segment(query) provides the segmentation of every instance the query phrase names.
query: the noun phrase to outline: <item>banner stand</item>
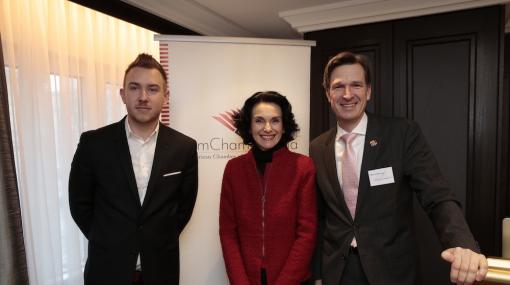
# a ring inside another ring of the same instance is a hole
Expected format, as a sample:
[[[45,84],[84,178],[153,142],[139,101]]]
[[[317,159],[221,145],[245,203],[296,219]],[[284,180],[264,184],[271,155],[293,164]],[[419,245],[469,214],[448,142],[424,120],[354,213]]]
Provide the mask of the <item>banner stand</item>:
[[[164,108],[161,117],[162,122],[183,133],[197,140],[199,163],[199,187],[197,200],[192,218],[180,238],[181,284],[186,285],[208,284],[215,285],[228,284],[219,240],[218,227],[219,199],[223,171],[227,161],[248,151],[249,147],[243,144],[241,139],[235,132],[231,118],[234,112],[241,108],[245,100],[255,92],[273,90],[285,95],[292,105],[296,120],[301,130],[296,139],[288,145],[290,150],[308,155],[309,137],[310,47],[315,45],[314,41],[270,39],[191,36],[155,35],[155,40],[159,41],[160,51],[160,60],[168,75],[170,92],[169,105]]]

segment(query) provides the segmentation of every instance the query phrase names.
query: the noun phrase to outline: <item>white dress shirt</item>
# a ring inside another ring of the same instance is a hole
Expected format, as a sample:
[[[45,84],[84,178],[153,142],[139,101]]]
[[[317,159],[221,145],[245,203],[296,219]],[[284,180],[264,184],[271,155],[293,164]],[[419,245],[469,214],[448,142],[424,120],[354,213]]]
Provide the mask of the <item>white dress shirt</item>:
[[[150,134],[148,138],[144,139],[136,135],[131,129],[127,117],[125,123],[126,134],[130,152],[132,164],[137,186],[140,202],[143,203],[151,173],[153,163],[158,131],[159,133],[159,122],[156,126],[155,130]],[[140,255],[138,255],[136,268],[140,271],[141,267]]]
[[[356,157],[356,171],[359,181],[360,174],[363,155],[365,138],[366,137],[367,121],[368,121],[366,113],[364,113],[362,118],[356,127],[351,131],[357,135],[351,143],[355,153]],[[337,169],[337,174],[339,182],[341,187],[343,186],[342,175],[342,158],[345,148],[345,142],[340,138],[348,132],[343,129],[337,124],[337,133],[335,139],[335,157]]]

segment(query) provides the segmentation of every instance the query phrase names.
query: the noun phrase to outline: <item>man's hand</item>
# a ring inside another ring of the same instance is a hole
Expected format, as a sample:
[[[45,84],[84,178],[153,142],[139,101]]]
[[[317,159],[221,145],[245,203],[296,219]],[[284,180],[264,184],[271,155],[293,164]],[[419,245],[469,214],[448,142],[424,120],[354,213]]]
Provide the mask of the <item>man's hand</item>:
[[[469,249],[457,247],[455,248],[451,248],[444,250],[441,254],[442,258],[451,264],[450,278],[451,282],[460,285],[469,285],[475,281],[482,281],[486,276],[488,269],[488,265],[486,257],[484,255],[476,253]]]
[[[322,280],[321,279],[319,280],[315,280],[315,281],[314,285],[322,285]]]

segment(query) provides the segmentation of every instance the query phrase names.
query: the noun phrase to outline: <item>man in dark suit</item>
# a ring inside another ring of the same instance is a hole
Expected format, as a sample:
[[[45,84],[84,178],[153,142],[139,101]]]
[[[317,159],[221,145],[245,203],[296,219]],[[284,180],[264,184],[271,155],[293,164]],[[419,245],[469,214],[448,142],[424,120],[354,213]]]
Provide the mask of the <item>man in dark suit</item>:
[[[72,164],[69,183],[70,210],[74,220],[88,240],[88,257],[84,274],[85,284],[120,284],[150,284],[179,284],[179,235],[191,217],[197,193],[197,162],[196,141],[160,123],[159,118],[162,107],[168,100],[169,94],[166,75],[161,65],[151,55],[141,54],[129,66],[125,72],[123,88],[119,91],[127,110],[127,116],[119,122],[82,134]]]
[[[325,67],[323,83],[328,100],[337,118],[337,126],[321,135],[311,143],[310,154],[316,165],[319,194],[319,228],[315,266],[316,284],[332,285],[345,284],[417,284],[416,273],[417,246],[413,226],[412,200],[414,191],[434,225],[444,249],[441,255],[443,259],[451,263],[450,280],[458,284],[470,284],[485,277],[487,270],[487,259],[481,254],[464,218],[458,202],[442,176],[437,163],[416,123],[404,119],[384,118],[365,113],[365,107],[371,95],[371,85],[369,65],[364,57],[346,51],[332,58]]]

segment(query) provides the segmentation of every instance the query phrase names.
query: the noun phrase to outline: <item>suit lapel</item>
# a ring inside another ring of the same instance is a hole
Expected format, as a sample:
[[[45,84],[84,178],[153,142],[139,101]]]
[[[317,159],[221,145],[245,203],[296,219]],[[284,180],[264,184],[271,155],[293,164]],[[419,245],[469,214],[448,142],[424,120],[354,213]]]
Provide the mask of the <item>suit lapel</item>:
[[[161,178],[161,170],[164,166],[163,163],[165,158],[168,158],[167,152],[169,148],[170,139],[166,129],[165,129],[161,123],[160,124],[155,150],[151,171],[150,178],[148,182],[146,193],[142,207],[142,209],[146,209],[150,199],[153,195],[156,186]]]
[[[367,113],[368,117],[367,129],[365,138],[363,155],[361,168],[360,173],[360,178],[358,190],[358,194],[356,210],[356,217],[359,212],[359,209],[362,208],[364,200],[369,195],[370,187],[368,173],[369,170],[373,170],[376,166],[376,161],[378,153],[382,143],[379,133],[380,129],[377,119]]]
[[[125,124],[126,116],[118,124],[118,129],[114,139],[115,148],[117,157],[121,167],[125,175],[129,185],[129,191],[137,202],[139,209],[141,206],[139,195],[131,159],[129,147],[127,140],[126,132],[125,128]]]
[[[338,178],[338,173],[336,161],[335,156],[335,145],[336,131],[336,127],[330,131],[330,132],[325,143],[325,150],[323,151],[324,157],[323,157],[329,183],[333,192],[332,194],[336,197],[337,204],[341,207],[341,211],[345,214],[344,215],[347,219],[352,220],[350,213],[345,201],[343,193]]]

